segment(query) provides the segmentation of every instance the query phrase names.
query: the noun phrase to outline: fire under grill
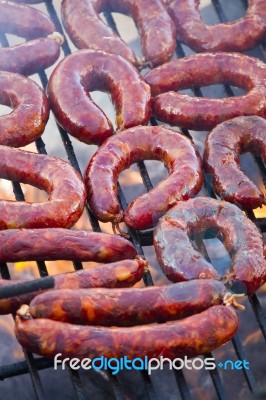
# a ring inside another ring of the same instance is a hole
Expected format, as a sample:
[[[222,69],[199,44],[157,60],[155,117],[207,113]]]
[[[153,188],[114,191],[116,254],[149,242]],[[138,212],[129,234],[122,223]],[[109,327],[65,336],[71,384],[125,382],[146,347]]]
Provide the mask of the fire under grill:
[[[49,360],[42,357],[36,357],[25,350],[25,360],[6,365],[0,365],[0,380],[6,380],[19,375],[30,374],[35,394],[35,398],[41,400],[46,398],[46,377],[41,371],[50,369],[51,373],[59,377],[54,384],[58,386],[58,394],[68,378],[71,389],[68,398],[75,398],[80,400],[92,398],[105,399],[180,399],[205,398],[196,391],[195,378],[191,379],[189,371],[177,370],[171,370],[156,371],[153,376],[149,376],[147,372],[121,373],[113,376],[110,370],[103,374],[90,370],[82,373],[69,369],[67,374],[62,378],[59,371],[53,371],[53,360]],[[262,373],[256,363],[250,365],[250,369],[237,370],[237,381],[230,384],[230,371],[222,371],[217,368],[215,370],[205,371],[202,379],[210,383],[205,389],[213,393],[210,398],[226,399],[237,398],[236,394],[238,390],[236,386],[243,388],[245,394],[242,398],[252,398],[263,382],[261,378]],[[256,294],[249,298],[250,310],[263,337],[266,341],[266,321],[260,301]],[[145,248],[152,245],[152,231],[139,232],[129,229],[131,239],[140,255],[144,255]],[[234,337],[230,346],[231,357],[234,359],[247,360],[247,352],[246,339],[240,331]],[[59,136],[60,136],[69,161],[77,171],[81,173],[78,158],[68,134],[61,128],[57,126]],[[45,6],[58,31],[62,33],[62,26],[53,1],[46,0]],[[152,182],[144,162],[138,162],[138,168],[145,188],[148,192],[153,187]],[[212,9],[215,13],[217,20],[223,22],[227,20],[224,10],[224,2],[212,0]],[[248,211],[248,217],[265,233],[266,231],[266,218],[256,218],[254,211]],[[17,201],[24,200],[24,194],[19,183],[13,182],[13,190]],[[87,207],[87,215],[94,231],[101,231],[100,226],[97,220]],[[254,158],[258,167],[264,184],[266,184],[266,169],[260,158]],[[265,62],[265,56],[262,46],[248,52],[248,54],[258,57]],[[118,33],[115,21],[111,13],[105,13],[104,17],[112,29]],[[43,278],[49,274],[45,262],[37,262],[39,274]],[[0,266],[1,276],[6,279],[10,279],[9,266],[3,262]],[[41,138],[36,141],[37,151],[42,154],[47,154],[45,142]],[[97,395],[88,393],[87,381],[93,381],[98,387]],[[204,184],[206,195],[215,197],[207,175]],[[119,184],[119,196],[121,205],[124,210],[127,206],[127,201],[121,186]],[[187,49],[178,42],[176,52],[178,58],[185,57]],[[224,84],[224,91],[227,96],[236,96],[236,88]],[[145,272],[143,279],[145,285],[153,285],[153,278],[151,272]],[[40,71],[39,77],[42,84],[45,89],[48,81],[46,71]],[[71,53],[67,38],[62,47],[65,56]],[[244,312],[240,317],[240,326],[249,324]],[[199,88],[191,88],[195,96],[203,96],[203,90]],[[3,34],[0,38],[1,45],[6,48],[9,44],[7,39]],[[82,263],[73,261],[73,268],[77,270],[83,268]],[[239,0],[239,6],[246,7],[248,2]],[[265,357],[265,343],[261,343],[263,347],[261,357]],[[190,131],[182,130],[187,136],[192,137]],[[43,279],[43,285],[50,284],[49,280]],[[150,124],[157,125],[156,120],[152,118]],[[0,298],[6,294],[0,289]],[[260,371],[259,386],[257,382],[257,376]],[[29,282],[28,290],[34,289]],[[216,355],[205,355],[209,358]],[[231,389],[235,385],[233,395]],[[258,398],[266,398],[265,394]],[[264,378],[266,373],[264,368]]]

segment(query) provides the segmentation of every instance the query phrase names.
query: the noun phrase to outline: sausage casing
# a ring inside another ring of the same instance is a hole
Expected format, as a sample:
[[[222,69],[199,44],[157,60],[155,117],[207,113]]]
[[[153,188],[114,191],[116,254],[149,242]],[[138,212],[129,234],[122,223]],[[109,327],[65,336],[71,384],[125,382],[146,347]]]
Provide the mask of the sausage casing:
[[[92,359],[101,356],[108,358],[120,358],[126,355],[129,359],[146,357],[150,358],[162,356],[172,359],[185,356],[192,357],[210,352],[230,340],[238,328],[238,317],[236,312],[233,308],[219,305],[210,308],[200,313],[178,321],[129,327],[112,327],[84,326],[55,321],[47,319],[32,319],[24,320],[22,316],[17,316],[15,330],[16,336],[21,345],[30,351],[48,357],[54,357],[57,353],[62,353],[61,358],[70,357],[82,359],[88,357]]]

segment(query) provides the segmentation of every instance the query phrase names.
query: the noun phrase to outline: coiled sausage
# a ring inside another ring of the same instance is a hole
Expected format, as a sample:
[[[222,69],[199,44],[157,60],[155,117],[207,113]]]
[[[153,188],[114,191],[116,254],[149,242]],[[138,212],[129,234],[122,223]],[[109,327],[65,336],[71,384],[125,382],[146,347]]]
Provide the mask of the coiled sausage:
[[[264,248],[262,235],[257,228],[237,206],[224,201],[218,201],[214,199],[198,197],[184,202],[180,202],[161,218],[154,232],[154,244],[157,257],[160,264],[167,277],[173,282],[194,279],[226,279],[233,283],[239,281],[244,285],[248,294],[253,294],[266,280],[266,261],[264,257]],[[218,229],[223,235],[224,245],[231,256],[230,271],[224,276],[218,273],[210,263],[195,248],[190,239],[191,235],[195,236],[200,234],[210,227]]]
[[[85,172],[84,178],[88,193],[89,206],[98,219],[104,222],[111,221],[114,225],[124,220],[128,226],[137,229],[147,229],[156,224],[161,215],[180,200],[186,200],[197,193],[201,189],[203,177],[200,158],[196,149],[190,140],[180,133],[160,126],[150,127],[135,127],[116,134],[105,142],[93,156]],[[153,159],[163,161],[169,171],[169,176],[148,193],[139,197],[131,203],[124,213],[121,210],[117,197],[117,184],[119,173],[134,163],[144,159]]]
[[[43,90],[33,81],[21,75],[8,72],[0,71],[0,103],[14,108],[10,114],[0,116],[0,144],[15,147],[21,147],[33,142],[42,134],[49,117],[49,107],[48,100]]]
[[[217,52],[219,53],[212,53],[196,54],[172,61],[158,67],[146,74],[145,79],[151,87],[153,99],[153,114],[160,120],[172,125],[176,125],[195,130],[207,130],[212,129],[219,123],[238,116],[258,115],[266,118],[266,65],[257,59],[242,54]],[[247,90],[247,94],[223,99],[194,97],[174,92],[174,90],[178,90],[210,85],[219,83],[230,84]]]
[[[117,115],[116,122],[119,129],[123,129],[138,125],[145,125],[149,120],[151,112],[150,101],[150,88],[144,81],[138,71],[130,63],[119,56],[100,51],[86,50],[80,50],[62,60],[53,72],[50,78],[48,88],[49,97],[52,109],[59,124],[72,135],[81,141],[87,143],[100,144],[113,133],[113,129],[111,121],[107,118],[103,111],[93,102],[89,94],[89,91],[97,90],[108,91],[111,95],[117,111]]]
[[[70,164],[58,158],[16,149],[5,146],[0,146],[0,178],[21,182],[32,185],[49,193],[48,201],[36,203],[32,203],[21,201],[0,200],[0,230],[16,228],[34,228],[57,227],[71,227],[80,217],[85,206],[86,194],[83,182],[78,174]]]
[[[264,195],[248,177],[241,171],[239,163],[239,155],[244,152],[250,151],[254,154],[261,157],[266,164],[266,121],[262,117],[254,116],[233,118],[220,124],[210,132],[206,140],[204,159],[205,170],[213,176],[213,186],[216,192],[222,199],[236,203],[247,209],[259,207],[266,203]]]
[[[132,1],[124,0],[63,0],[62,5],[62,20],[65,28],[73,42],[79,48],[86,48],[98,50],[103,50],[109,53],[120,55],[130,62],[141,66],[142,62],[136,57],[134,53],[121,38],[118,37],[101,19],[99,15],[102,12],[107,10],[121,13],[132,16],[140,33],[141,45],[145,59],[144,63],[150,63],[154,66],[161,64],[170,59],[175,49],[175,43],[176,33],[175,26],[168,14],[163,3],[159,0],[136,0]]]
[[[7,1],[0,1],[0,32],[5,33],[9,33],[18,35],[30,41],[8,48],[0,48],[0,70],[18,73],[25,75],[30,75],[35,73],[52,65],[58,58],[60,54],[60,47],[64,40],[62,35],[57,32],[53,23],[45,14],[38,10],[28,6]]]

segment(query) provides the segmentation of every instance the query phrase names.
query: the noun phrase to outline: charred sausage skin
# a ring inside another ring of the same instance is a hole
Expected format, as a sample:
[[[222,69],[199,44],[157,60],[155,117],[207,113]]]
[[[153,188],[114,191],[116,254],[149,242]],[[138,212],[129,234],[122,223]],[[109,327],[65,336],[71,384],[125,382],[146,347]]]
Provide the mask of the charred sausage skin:
[[[98,90],[106,91],[110,92],[112,100],[115,105],[117,113],[117,125],[119,129],[123,129],[138,125],[144,125],[148,123],[151,114],[150,99],[150,88],[144,81],[138,71],[130,63],[119,56],[106,53],[102,51],[84,50],[80,50],[62,60],[53,72],[50,78],[48,88],[49,98],[52,109],[59,124],[72,135],[81,141],[89,144],[93,143],[99,145],[108,137],[113,134],[113,127],[111,122],[100,108],[94,103],[89,94],[89,91]]]
[[[232,282],[239,281],[245,286],[247,294],[252,295],[266,280],[266,260],[264,256],[264,247],[262,235],[258,229],[239,208],[230,203],[209,198],[198,197],[178,204],[165,214],[160,220],[154,232],[154,244],[157,258],[168,279],[175,282],[196,279],[215,279],[219,280],[226,279]],[[224,245],[231,256],[230,270],[226,276],[220,275],[208,261],[195,248],[190,239],[191,235],[200,235],[209,227],[218,229],[223,235]]]
[[[236,203],[246,209],[261,207],[265,202],[265,196],[249,178],[244,173],[240,168],[239,159],[239,154],[250,151],[255,155],[260,156],[266,164],[266,121],[262,117],[255,116],[233,118],[220,124],[209,133],[206,142],[204,154],[204,162],[205,172],[210,173],[213,180],[213,187],[217,194],[224,200]]]
[[[116,134],[105,142],[93,156],[85,172],[84,178],[88,193],[89,206],[98,219],[104,222],[110,221],[116,223],[124,220],[127,225],[136,229],[147,229],[156,224],[160,216],[180,200],[186,200],[197,193],[202,185],[202,170],[200,157],[196,149],[190,140],[179,132],[168,129],[161,126],[155,127],[135,127]],[[132,202],[123,214],[117,198],[117,183],[120,172],[134,163],[144,159],[153,159],[163,161],[169,171],[169,176],[148,193],[141,196]]]
[[[144,78],[151,88],[153,113],[156,118],[169,124],[196,130],[207,130],[212,129],[218,124],[229,119],[240,116],[257,115],[266,118],[266,65],[257,59],[238,53],[217,52],[192,55],[169,62],[147,73]],[[248,92],[239,96],[223,98],[209,98],[195,97],[179,93],[174,91],[196,87],[207,86],[212,84],[230,84],[244,89]]]

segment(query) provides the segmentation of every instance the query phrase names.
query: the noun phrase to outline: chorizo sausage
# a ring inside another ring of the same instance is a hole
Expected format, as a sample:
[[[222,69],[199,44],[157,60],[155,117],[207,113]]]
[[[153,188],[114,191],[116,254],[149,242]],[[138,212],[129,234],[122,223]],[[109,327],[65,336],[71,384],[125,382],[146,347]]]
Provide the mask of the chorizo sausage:
[[[5,146],[0,146],[0,178],[16,181],[32,185],[47,192],[49,196],[47,201],[36,203],[32,203],[21,201],[0,200],[0,230],[16,228],[34,228],[57,227],[72,227],[82,214],[85,205],[86,195],[84,185],[79,175],[70,164],[58,158],[16,149]],[[29,244],[28,252],[31,250],[32,244]]]
[[[113,129],[111,121],[107,118],[103,111],[94,103],[89,94],[89,91],[98,90],[106,91],[110,92],[112,100],[115,105],[117,113],[117,125],[119,129],[124,129],[129,127],[148,123],[151,114],[150,101],[150,88],[144,81],[139,73],[130,63],[119,56],[100,51],[84,50],[80,50],[62,60],[53,72],[50,78],[48,86],[49,97],[52,109],[59,124],[72,135],[78,139],[86,143],[100,144],[113,133]]]
[[[205,170],[213,176],[213,186],[215,191],[222,199],[239,204],[246,209],[259,207],[266,202],[264,195],[248,177],[244,173],[240,168],[239,159],[239,155],[244,152],[250,151],[257,156],[261,156],[266,164],[266,120],[257,116],[250,116],[248,117],[239,117],[224,122],[220,124],[210,132],[207,138],[205,147],[204,158]]]
[[[248,0],[248,8],[244,17],[237,20],[224,23],[219,23],[215,25],[209,26],[202,21],[199,10],[199,5],[200,1],[196,0],[168,0],[168,10],[176,25],[179,39],[189,46],[197,52],[208,51],[212,52],[221,51],[237,51],[241,52],[257,45],[265,39],[266,31],[266,4],[264,0]]]
[[[186,128],[197,130],[208,130],[213,128],[219,123],[235,117],[249,115],[258,115],[266,118],[266,88],[265,84],[266,74],[266,65],[257,59],[236,53],[207,53],[192,55],[167,63],[147,73],[145,79],[151,88],[153,99],[153,113],[159,120]],[[195,97],[172,91],[195,87],[206,86],[219,83],[230,84],[248,90],[246,94],[238,96],[220,99]]]
[[[240,282],[245,286],[247,294],[252,295],[266,280],[266,262],[263,252],[264,245],[261,233],[239,208],[230,203],[209,198],[198,197],[178,204],[166,213],[161,219],[154,232],[154,244],[157,258],[168,279],[174,282],[195,279],[228,279],[229,283]],[[218,229],[222,234],[225,247],[231,256],[230,271],[224,276],[217,272],[211,264],[195,248],[190,239],[191,235],[200,235],[210,227]]]
[[[64,40],[62,35],[55,31],[55,27],[51,20],[42,12],[29,6],[6,1],[0,1],[0,24],[1,28],[0,32],[5,33],[9,33],[20,36],[30,41],[8,48],[0,48],[0,70],[18,73],[25,75],[30,75],[35,73],[42,69],[44,69],[53,64],[58,58],[60,54],[60,47]]]
[[[54,289],[70,289],[75,290],[83,288],[97,288],[101,287],[112,288],[122,288],[132,286],[142,278],[146,262],[140,258],[133,260],[129,260],[119,261],[101,265],[85,270],[81,270],[73,272],[59,274],[54,276]],[[4,299],[0,299],[0,315],[12,313],[15,313],[21,305],[30,303],[33,298],[40,293],[39,291]],[[0,279],[0,287],[7,286],[11,286],[24,281],[16,280],[9,281]],[[112,255],[110,258],[106,258],[105,261],[108,262],[112,259]],[[126,251],[125,254],[119,257],[126,257]]]
[[[116,134],[105,142],[93,156],[85,172],[84,179],[87,189],[89,206],[98,219],[104,222],[111,221],[114,225],[123,220],[129,226],[136,229],[146,229],[152,227],[158,220],[161,215],[180,200],[185,200],[198,193],[202,185],[202,171],[200,158],[196,149],[190,140],[180,133],[160,126],[150,127],[135,127]],[[131,203],[123,214],[117,199],[117,181],[120,172],[134,163],[144,159],[162,160],[169,171],[169,176],[148,193],[141,196]]]
[[[120,236],[96,232],[66,229],[62,228],[43,228],[41,229],[11,229],[0,231],[0,240],[1,244],[0,251],[0,262],[5,262],[53,260],[73,260],[103,262],[112,262],[128,258],[134,258],[137,254],[136,250],[132,243]]]
[[[62,21],[66,30],[74,44],[80,49],[85,48],[100,50],[119,55],[138,66],[141,62],[123,40],[116,35],[101,19],[99,14],[107,10],[121,13],[132,16],[140,34],[142,51],[144,55],[146,63],[150,63],[154,66],[164,63],[170,59],[175,49],[176,31],[175,26],[164,6],[160,0],[136,0],[132,1],[120,0],[64,0],[62,3]]]
[[[0,116],[0,144],[15,147],[21,147],[33,142],[42,134],[49,117],[49,107],[48,100],[43,90],[33,81],[21,75],[8,72],[0,71],[0,103],[13,108],[13,111],[9,114]]]
[[[21,345],[30,351],[48,357],[54,357],[57,353],[62,353],[62,358],[71,357],[82,359],[88,357],[92,359],[101,356],[108,358],[120,358],[126,355],[128,359],[143,358],[145,354],[148,359],[161,356],[173,359],[177,357],[192,357],[210,352],[230,340],[238,328],[238,317],[236,311],[231,307],[217,305],[197,314],[178,321],[129,327],[113,327],[85,326],[77,325],[45,319],[23,319],[26,318],[17,314],[15,326],[16,336]],[[23,313],[29,311],[24,308]]]
[[[68,322],[77,324],[113,326],[131,326],[180,319],[200,312],[214,305],[222,304],[227,291],[226,287],[220,282],[213,280],[194,280],[196,281],[185,282],[162,286],[157,286],[141,288],[121,289],[83,289],[74,291],[70,290],[55,290],[41,294],[34,298],[30,304],[30,314],[35,318],[46,318],[63,322]]]

